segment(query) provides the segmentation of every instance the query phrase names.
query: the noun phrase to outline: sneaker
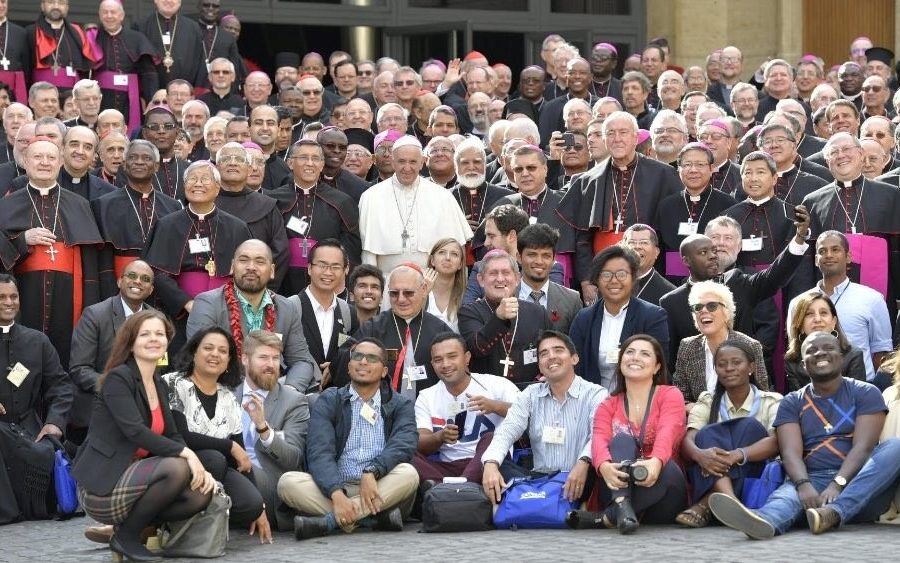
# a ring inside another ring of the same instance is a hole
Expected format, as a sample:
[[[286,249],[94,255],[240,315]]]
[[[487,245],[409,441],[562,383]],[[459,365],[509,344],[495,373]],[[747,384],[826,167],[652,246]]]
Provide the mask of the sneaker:
[[[840,525],[840,516],[834,509],[827,507],[821,507],[819,508],[811,508],[806,510],[806,515],[809,528],[813,534],[820,534]]]
[[[745,506],[735,498],[722,493],[713,493],[709,499],[709,506],[716,518],[725,525],[742,532],[754,539],[768,539],[774,537],[775,529],[770,523]]]

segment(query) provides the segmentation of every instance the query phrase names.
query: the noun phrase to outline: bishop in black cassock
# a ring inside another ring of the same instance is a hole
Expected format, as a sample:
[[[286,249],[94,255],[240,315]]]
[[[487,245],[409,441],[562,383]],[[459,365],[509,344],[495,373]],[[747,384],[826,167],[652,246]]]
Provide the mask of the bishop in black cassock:
[[[485,182],[473,188],[469,188],[458,182],[451,190],[451,194],[460,206],[474,234],[473,238],[467,244],[467,266],[471,267],[474,262],[482,258],[486,252],[484,245],[485,240],[484,225],[484,218],[491,209],[496,206],[496,202],[502,198],[514,194],[511,190]]]
[[[137,30],[143,33],[154,47],[159,84],[164,85],[175,79],[184,79],[194,86],[207,86],[207,69],[202,56],[203,50],[203,40],[199,25],[193,20],[178,13],[162,13],[154,9],[151,14],[137,26]]]
[[[734,198],[721,191],[714,189],[708,185],[698,193],[691,193],[687,188],[678,193],[667,196],[660,202],[655,223],[657,227],[657,234],[660,240],[661,249],[666,253],[672,253],[676,255],[675,261],[680,263],[679,247],[684,238],[690,234],[703,233],[708,222],[736,203]],[[680,277],[678,273],[666,271],[666,276],[671,277]]]

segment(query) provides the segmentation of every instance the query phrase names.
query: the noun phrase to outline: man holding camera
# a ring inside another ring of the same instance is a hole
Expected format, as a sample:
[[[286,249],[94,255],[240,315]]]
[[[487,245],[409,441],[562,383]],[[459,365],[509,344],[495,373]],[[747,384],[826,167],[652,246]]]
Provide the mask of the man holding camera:
[[[574,344],[568,336],[556,331],[543,331],[537,342],[537,354],[541,373],[545,375],[545,381],[528,386],[511,406],[482,457],[483,467],[483,489],[492,503],[498,504],[507,481],[515,477],[547,474],[560,471],[569,473],[562,492],[568,501],[585,500],[590,496],[595,476],[591,468],[591,437],[593,416],[597,407],[608,395],[606,389],[596,384],[588,382],[575,374],[575,366],[579,360]],[[506,457],[510,448],[526,431],[530,440],[533,456],[533,468],[528,468],[515,464]]]

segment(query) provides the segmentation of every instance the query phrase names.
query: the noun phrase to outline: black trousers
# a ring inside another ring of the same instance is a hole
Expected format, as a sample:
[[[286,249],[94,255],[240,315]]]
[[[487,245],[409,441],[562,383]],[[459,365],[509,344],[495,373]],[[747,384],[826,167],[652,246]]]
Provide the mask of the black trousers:
[[[665,524],[672,523],[677,515],[686,507],[687,495],[687,487],[686,480],[680,468],[674,461],[670,460],[664,465],[656,482],[650,487],[645,487],[634,484],[620,490],[610,490],[603,479],[599,479],[601,504],[608,505],[616,498],[623,497],[630,498],[633,509],[643,523],[654,524]],[[613,463],[638,459],[638,447],[633,437],[628,434],[617,434],[610,443],[609,448]]]
[[[229,466],[226,458],[221,452],[214,450],[199,450],[196,454],[204,466],[212,475],[215,479],[223,484],[226,493],[231,498],[232,504],[229,516],[229,521],[232,527],[246,527],[260,516],[263,511],[264,502],[261,494],[250,477]]]

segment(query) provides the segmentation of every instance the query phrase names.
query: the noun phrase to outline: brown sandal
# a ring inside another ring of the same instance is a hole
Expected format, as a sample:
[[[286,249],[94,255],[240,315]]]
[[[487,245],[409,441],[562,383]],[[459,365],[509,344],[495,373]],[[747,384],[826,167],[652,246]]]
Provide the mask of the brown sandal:
[[[711,515],[711,511],[708,506],[705,506],[698,503],[681,512],[676,518],[676,522],[685,526],[692,528],[702,528],[708,525]]]

